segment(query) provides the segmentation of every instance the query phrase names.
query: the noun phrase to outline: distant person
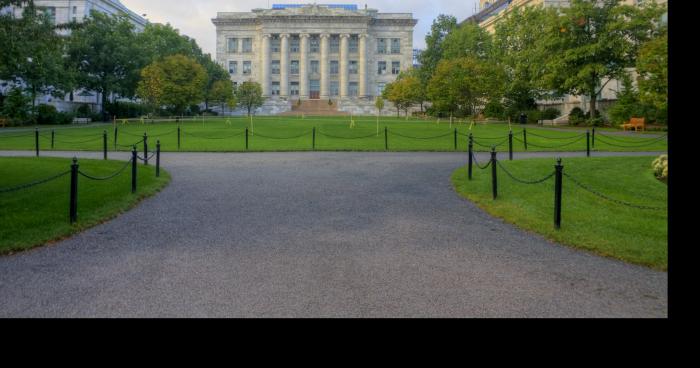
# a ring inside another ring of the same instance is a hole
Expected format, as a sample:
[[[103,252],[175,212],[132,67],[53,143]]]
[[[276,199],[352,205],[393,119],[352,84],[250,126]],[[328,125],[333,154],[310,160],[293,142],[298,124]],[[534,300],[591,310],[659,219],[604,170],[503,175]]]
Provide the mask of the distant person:
[[[525,113],[521,113],[520,116],[520,124],[527,124],[527,115]]]

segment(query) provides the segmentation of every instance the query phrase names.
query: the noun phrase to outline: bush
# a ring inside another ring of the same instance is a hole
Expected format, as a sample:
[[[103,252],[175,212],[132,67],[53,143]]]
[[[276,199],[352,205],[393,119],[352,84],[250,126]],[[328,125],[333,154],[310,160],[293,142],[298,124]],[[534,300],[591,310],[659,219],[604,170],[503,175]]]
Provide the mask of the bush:
[[[87,118],[91,116],[92,112],[90,105],[86,104],[82,104],[77,108],[75,112],[77,117],[82,118]]]
[[[668,155],[663,154],[652,163],[652,167],[654,171],[656,178],[666,183],[668,179]]]
[[[582,109],[578,107],[574,107],[571,111],[569,115],[569,120],[570,124],[574,125],[578,125],[586,121],[586,117]]]
[[[68,124],[72,124],[75,117],[75,114],[70,112],[58,112],[56,116],[56,124],[61,124],[63,125]]]
[[[0,115],[9,119],[11,125],[20,125],[28,121],[29,117],[29,112],[31,109],[31,97],[25,96],[21,89],[13,89],[4,99],[2,111],[0,111]]]
[[[500,102],[495,100],[492,100],[486,105],[483,111],[484,116],[486,117],[502,119],[505,117],[505,109],[504,105]]]
[[[113,103],[109,103],[105,106],[105,110],[110,117],[116,116],[118,120],[119,119],[123,118],[125,119],[136,118],[149,114],[150,110],[146,105],[130,102],[117,101]]]
[[[552,120],[557,118],[562,115],[561,114],[561,113],[558,109],[554,108],[548,108],[540,112],[540,119],[543,120]]]
[[[58,112],[54,105],[40,104],[37,109],[36,120],[38,124],[48,125],[57,123]]]

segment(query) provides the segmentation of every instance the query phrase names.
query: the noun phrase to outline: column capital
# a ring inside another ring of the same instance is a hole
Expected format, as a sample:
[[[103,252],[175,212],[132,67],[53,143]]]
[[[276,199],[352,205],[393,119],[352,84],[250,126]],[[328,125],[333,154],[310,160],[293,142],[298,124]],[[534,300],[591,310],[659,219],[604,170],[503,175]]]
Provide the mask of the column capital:
[[[369,37],[368,34],[358,34],[358,39],[367,39]]]
[[[270,34],[262,34],[262,38],[270,38],[273,36]]]
[[[331,35],[327,33],[322,33],[324,34],[320,34],[319,37],[320,39],[329,38],[330,38]]]
[[[300,33],[299,36],[301,38],[309,38],[310,36],[310,34],[308,33]]]
[[[343,38],[350,38],[351,35],[347,33],[343,33],[345,34],[340,34],[340,38],[342,39]]]
[[[291,35],[287,33],[283,33],[278,36],[281,38],[289,38],[290,36]]]

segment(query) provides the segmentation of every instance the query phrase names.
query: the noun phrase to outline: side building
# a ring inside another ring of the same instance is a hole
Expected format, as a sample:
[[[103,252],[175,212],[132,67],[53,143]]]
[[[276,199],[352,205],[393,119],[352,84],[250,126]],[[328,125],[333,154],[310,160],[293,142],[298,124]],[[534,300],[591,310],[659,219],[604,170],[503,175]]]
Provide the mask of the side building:
[[[143,17],[129,9],[118,0],[35,0],[34,4],[40,10],[44,11],[52,20],[54,24],[63,24],[73,22],[81,22],[88,17],[92,11],[96,11],[112,15],[122,14],[126,16],[134,26],[137,32],[142,32],[149,22]],[[53,105],[60,111],[73,111],[81,105],[89,105],[93,111],[99,111],[101,107],[101,95],[93,91],[78,90],[68,93],[62,98],[58,98],[48,95],[37,96],[36,104],[48,104]],[[22,16],[23,8],[16,6],[11,6],[0,10],[5,13],[9,13],[18,18]],[[12,87],[9,83],[0,81],[0,91],[4,94],[6,90]],[[59,34],[68,35],[71,30],[58,30]]]
[[[272,114],[290,111],[294,105],[314,104],[313,100],[335,101],[339,111],[361,114],[374,113],[374,98],[382,93],[385,85],[395,80],[399,72],[413,67],[413,30],[418,21],[409,13],[380,13],[374,9],[358,9],[356,5],[306,4],[276,4],[270,9],[255,9],[251,12],[229,13],[219,13],[212,21],[216,27],[217,43],[217,61],[229,71],[235,85],[251,80],[261,83],[267,101],[259,113]]]

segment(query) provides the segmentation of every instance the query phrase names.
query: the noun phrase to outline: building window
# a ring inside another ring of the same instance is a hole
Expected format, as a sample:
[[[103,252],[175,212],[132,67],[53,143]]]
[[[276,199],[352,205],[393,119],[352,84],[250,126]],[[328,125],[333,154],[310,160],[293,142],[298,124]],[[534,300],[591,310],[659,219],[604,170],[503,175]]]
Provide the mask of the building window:
[[[356,60],[353,60],[349,61],[349,74],[358,74],[358,63]]]
[[[243,39],[242,40],[242,52],[245,53],[251,53],[252,51],[252,38],[245,38]]]
[[[300,63],[299,60],[292,60],[290,63],[290,74],[293,75],[298,75],[299,73],[299,67]]]
[[[290,52],[293,53],[299,53],[300,51],[300,38],[297,36],[292,36],[290,40]]]
[[[280,73],[280,61],[278,60],[273,60],[271,63],[271,74],[275,75],[279,75]]]
[[[378,38],[377,41],[377,53],[380,54],[386,54],[387,49],[386,46],[386,39],[380,38]]]
[[[384,61],[379,61],[378,64],[377,74],[379,75],[383,75],[386,74],[387,70],[387,63]]]
[[[279,37],[277,36],[273,36],[270,43],[271,51],[274,53],[279,53],[281,48],[281,41]]]
[[[317,60],[311,60],[310,63],[310,73],[319,73],[319,61]]]
[[[331,60],[333,61],[330,61],[330,73],[331,75],[335,75],[339,73],[339,62],[335,60]]]
[[[339,96],[339,82],[337,81],[331,81],[330,84],[330,90],[331,96]]]
[[[352,53],[356,53],[358,52],[358,48],[359,40],[357,36],[354,35],[350,37],[349,42],[349,52]]]
[[[238,39],[236,38],[229,38],[228,41],[228,53],[237,53],[238,51]]]
[[[237,69],[238,63],[237,61],[229,61],[229,72],[231,75],[235,75],[237,73]]]
[[[72,14],[75,15],[77,15],[77,6],[73,6],[72,10]]]
[[[391,41],[391,53],[394,54],[400,54],[401,52],[401,47],[400,42],[401,40],[397,38],[393,38]]]
[[[300,94],[299,91],[299,82],[290,82],[290,95],[294,96],[298,96]]]
[[[398,75],[400,72],[400,62],[398,61],[393,61],[392,64],[392,74],[394,75]]]
[[[330,53],[339,53],[340,47],[340,40],[339,36],[331,36],[330,39]]]
[[[348,95],[352,97],[354,97],[358,96],[358,83],[356,82],[349,82],[348,87]]]
[[[244,61],[242,65],[243,65],[242,72],[243,75],[250,75],[252,72],[252,65],[251,61]]]
[[[309,45],[310,53],[318,53],[320,49],[320,40],[318,36],[311,36],[309,40]]]
[[[272,82],[271,89],[271,94],[274,96],[279,96],[280,94],[280,83],[278,82]]]
[[[38,7],[38,9],[44,13],[44,15],[48,17],[51,24],[55,24],[56,22],[56,8],[54,7]]]
[[[377,96],[381,96],[382,95],[385,88],[386,83],[377,83]]]

